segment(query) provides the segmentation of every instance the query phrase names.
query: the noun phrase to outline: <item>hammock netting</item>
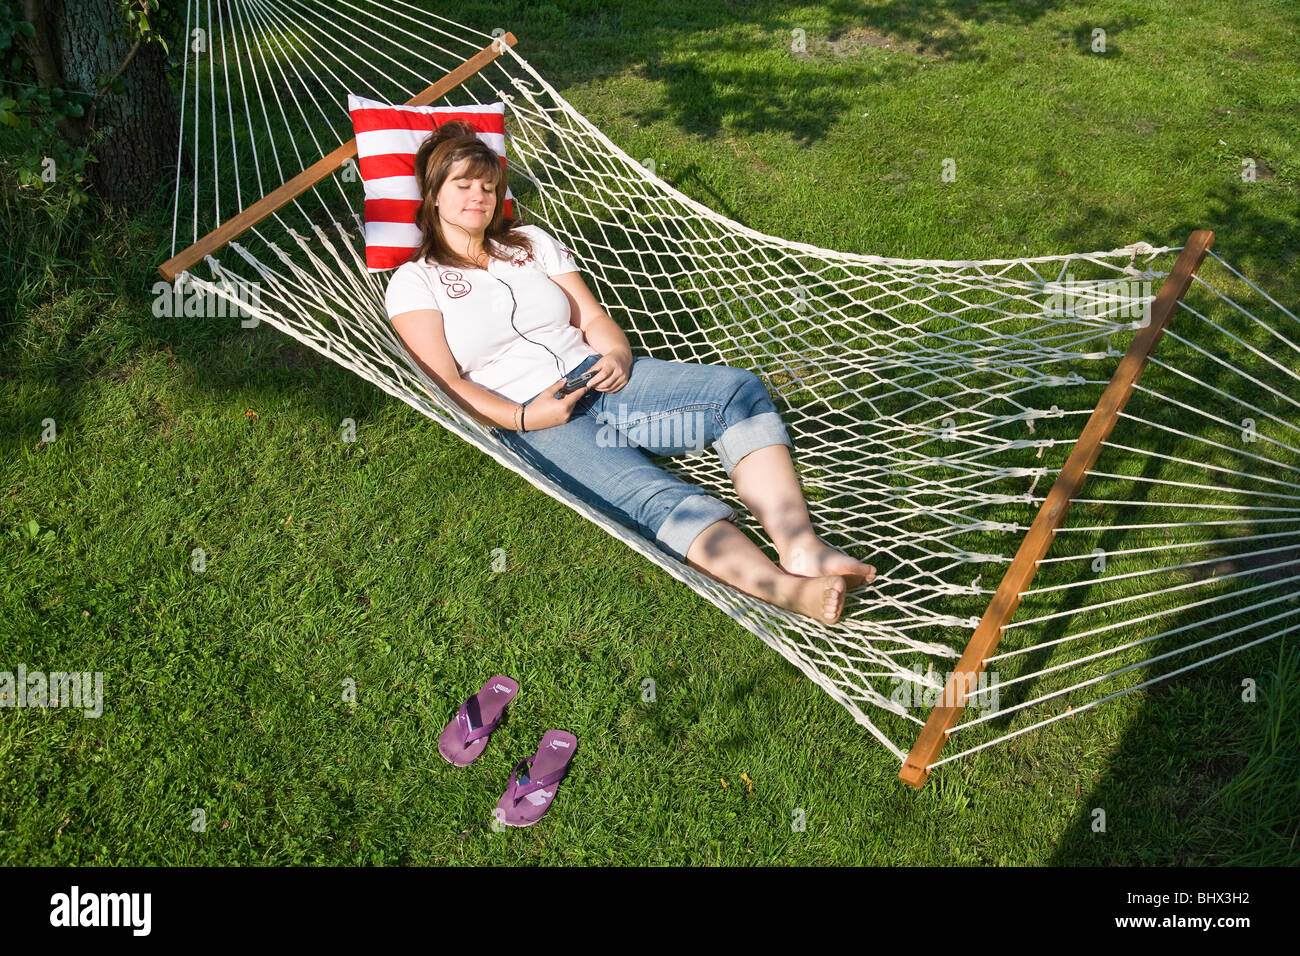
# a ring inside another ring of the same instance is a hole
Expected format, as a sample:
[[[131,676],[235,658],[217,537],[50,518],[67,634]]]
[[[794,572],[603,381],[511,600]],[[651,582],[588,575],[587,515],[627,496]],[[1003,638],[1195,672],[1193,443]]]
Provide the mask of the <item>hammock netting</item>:
[[[517,218],[541,225],[574,252],[584,279],[640,355],[749,368],[762,377],[786,421],[815,528],[827,542],[877,566],[875,584],[849,593],[842,619],[832,627],[776,607],[702,574],[570,494],[511,451],[437,389],[394,334],[382,307],[388,273],[368,273],[364,257],[362,182],[351,162],[179,277],[194,288],[246,305],[238,283],[258,282],[257,317],[399,398],[632,548],[721,609],[814,681],[902,760],[1180,249],[1137,242],[1107,251],[1013,259],[931,262],[838,252],[763,234],[717,214],[671,187],[586,120],[509,45],[497,42],[498,57],[432,105],[506,103],[507,162]],[[978,706],[967,707],[937,765],[1300,628],[1299,324],[1295,315],[1211,252],[1178,309],[989,665]],[[497,38],[399,0],[194,0],[189,5],[172,253],[179,252],[352,137],[347,94],[402,104]],[[737,522],[775,560],[776,551],[734,492],[715,452],[707,450],[657,463],[738,508]]]

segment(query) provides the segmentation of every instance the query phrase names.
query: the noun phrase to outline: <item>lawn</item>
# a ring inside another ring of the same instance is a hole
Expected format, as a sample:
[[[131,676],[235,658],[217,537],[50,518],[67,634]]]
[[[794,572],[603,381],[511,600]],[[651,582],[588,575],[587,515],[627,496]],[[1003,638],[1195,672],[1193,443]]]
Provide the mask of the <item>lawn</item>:
[[[1300,639],[1283,637],[938,769],[920,792],[898,782],[898,761],[791,665],[693,591],[405,405],[270,328],[154,317],[150,291],[170,241],[171,187],[149,208],[59,215],[17,194],[7,169],[0,257],[3,472],[0,476],[0,669],[103,671],[106,708],[96,719],[65,710],[0,710],[0,862],[46,864],[1295,864],[1300,856]],[[1300,71],[1293,13],[1277,3],[705,3],[565,3],[457,6],[458,21],[515,33],[520,53],[610,139],[689,197],[760,232],[846,252],[965,260],[1182,243],[1196,227],[1216,231],[1215,251],[1291,308],[1300,284],[1296,254]],[[494,829],[492,810],[512,767],[552,726],[576,733],[581,749],[550,813],[532,830]],[[496,672],[519,680],[519,699],[477,763],[455,770],[437,754],[437,737],[461,700]],[[1256,180],[1242,180],[1241,158],[1255,159]],[[358,441],[340,440],[343,420],[355,421]],[[1242,679],[1256,681],[1257,699],[1242,701]]]

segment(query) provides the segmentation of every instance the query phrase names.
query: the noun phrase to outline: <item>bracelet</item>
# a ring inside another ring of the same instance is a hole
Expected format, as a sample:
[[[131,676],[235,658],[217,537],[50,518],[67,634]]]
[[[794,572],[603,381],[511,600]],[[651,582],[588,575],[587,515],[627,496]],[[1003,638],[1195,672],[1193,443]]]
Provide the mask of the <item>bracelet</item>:
[[[519,412],[522,406],[517,405],[516,409],[512,416],[512,420],[515,425],[515,429],[518,430],[519,424]]]
[[[526,408],[522,403],[520,406],[520,424],[522,433],[527,431],[524,423],[524,419]]]

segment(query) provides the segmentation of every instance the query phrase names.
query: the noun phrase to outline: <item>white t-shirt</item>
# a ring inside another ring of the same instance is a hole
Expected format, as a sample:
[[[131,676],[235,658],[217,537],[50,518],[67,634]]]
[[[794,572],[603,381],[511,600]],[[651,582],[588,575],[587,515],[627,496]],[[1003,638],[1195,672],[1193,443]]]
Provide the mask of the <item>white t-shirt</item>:
[[[522,402],[532,398],[596,352],[586,342],[580,329],[570,323],[571,307],[565,291],[547,277],[578,271],[571,252],[543,229],[532,224],[515,227],[531,239],[535,255],[508,249],[515,257],[513,261],[491,259],[487,269],[451,267],[425,260],[401,264],[389,280],[385,305],[389,318],[413,310],[434,309],[442,313],[445,338],[462,377],[511,401]]]

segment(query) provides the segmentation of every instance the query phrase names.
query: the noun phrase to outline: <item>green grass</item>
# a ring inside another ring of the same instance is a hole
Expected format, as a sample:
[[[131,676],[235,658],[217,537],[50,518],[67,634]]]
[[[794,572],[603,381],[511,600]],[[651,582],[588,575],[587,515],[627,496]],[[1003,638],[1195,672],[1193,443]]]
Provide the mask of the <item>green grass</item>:
[[[0,509],[0,668],[103,670],[106,712],[95,720],[68,711],[0,710],[0,861],[32,863],[246,863],[1279,864],[1298,860],[1300,641],[1271,642],[940,768],[919,793],[897,782],[897,761],[796,669],[689,589],[404,405],[270,329],[153,318],[148,294],[170,238],[170,194],[133,217],[92,213],[50,226],[5,181],[4,232],[24,239],[0,249],[0,282],[14,293],[3,319]],[[514,31],[522,54],[612,140],[689,196],[760,231],[843,251],[969,260],[1182,242],[1193,228],[1214,228],[1217,252],[1288,304],[1295,303],[1297,203],[1296,41],[1283,5],[946,3],[630,5],[619,11],[576,2],[528,6],[513,23],[488,4],[463,7],[462,22]],[[574,731],[582,747],[555,806],[537,828],[493,833],[491,811],[512,766],[550,726]],[[518,678],[522,694],[480,760],[456,771],[436,754],[436,738],[462,698],[496,671]],[[1251,184],[1236,174],[1243,155],[1268,172]],[[1107,29],[1108,53],[1088,51],[1093,26]],[[793,29],[806,31],[807,52],[789,51]],[[339,440],[343,419],[356,420],[357,442]],[[1241,701],[1245,677],[1258,681],[1258,700]],[[54,419],[57,441],[40,443],[43,419]],[[507,571],[492,572],[493,548],[505,548]],[[193,809],[206,811],[207,832],[191,831]],[[956,182],[940,179],[943,159],[956,160]],[[1106,810],[1107,832],[1092,832],[1094,809]],[[204,549],[206,570],[191,571],[194,548]]]

